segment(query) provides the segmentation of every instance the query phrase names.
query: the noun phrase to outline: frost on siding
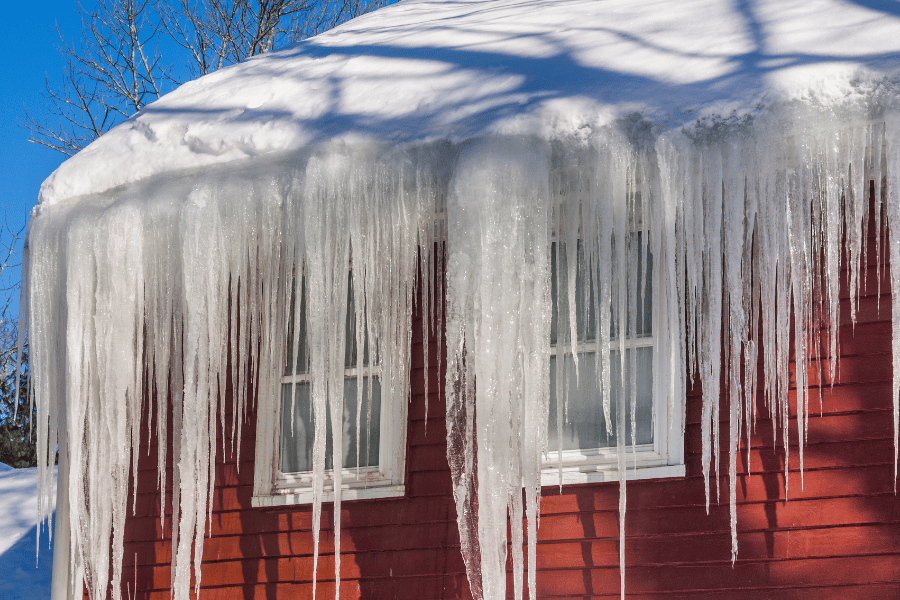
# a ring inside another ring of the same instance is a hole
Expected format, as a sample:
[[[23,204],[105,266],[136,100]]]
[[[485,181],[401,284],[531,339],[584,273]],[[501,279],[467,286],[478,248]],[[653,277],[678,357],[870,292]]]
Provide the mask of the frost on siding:
[[[885,215],[890,232],[900,229],[899,122],[892,116],[789,105],[743,120],[702,122],[689,129],[659,134],[639,118],[624,121],[616,128],[568,139],[499,138],[412,148],[324,146],[308,156],[250,161],[239,169],[164,177],[95,197],[40,208],[30,224],[21,316],[32,346],[32,376],[42,424],[39,432],[45,460],[59,437],[69,456],[72,556],[82,565],[93,599],[120,591],[123,528],[143,415],[164,415],[171,398],[173,430],[156,417],[158,440],[173,440],[173,596],[188,598],[191,569],[198,571],[215,476],[217,419],[226,385],[234,389],[232,413],[241,416],[250,402],[270,411],[278,396],[285,346],[291,282],[304,275],[310,300],[307,320],[313,405],[318,426],[314,448],[314,543],[317,550],[324,474],[324,414],[341,415],[347,275],[359,286],[354,319],[380,350],[383,390],[407,401],[411,316],[419,269],[423,303],[436,306],[430,290],[435,214],[442,215],[447,228],[446,305],[448,451],[463,554],[474,594],[504,599],[508,517],[511,521],[515,597],[523,596],[525,565],[533,598],[541,465],[548,446],[551,239],[562,248],[582,248],[585,268],[569,253],[556,253],[561,313],[560,335],[577,371],[577,316],[590,301],[597,322],[599,411],[616,417],[620,487],[620,555],[623,559],[627,419],[634,420],[634,398],[611,391],[637,376],[633,369],[612,369],[612,351],[624,356],[630,341],[614,334],[610,314],[631,315],[648,292],[654,300],[653,370],[668,414],[685,411],[685,382],[697,377],[703,386],[702,455],[707,498],[720,499],[719,482],[727,469],[734,559],[737,551],[735,499],[737,453],[748,441],[757,409],[771,417],[787,450],[789,421],[797,414],[801,458],[811,406],[807,385],[835,381],[834,363],[814,359],[838,354],[840,272],[846,268],[854,320],[869,227],[870,182],[874,182],[875,224]],[[900,375],[900,306],[894,306],[895,437]],[[655,274],[648,290],[636,255],[653,255]],[[589,273],[590,294],[578,294],[574,282],[577,268]],[[792,357],[801,368],[796,369],[797,405],[788,402]],[[728,431],[720,432],[719,395],[726,395]],[[900,265],[900,242],[890,239],[891,265]],[[895,303],[900,302],[900,276],[890,273]],[[722,437],[730,455],[727,468],[718,463]],[[157,461],[165,465],[166,443],[159,443]],[[340,522],[335,523],[335,551],[340,552]],[[789,353],[792,322],[795,332],[794,357]],[[233,450],[241,432],[231,429]]]

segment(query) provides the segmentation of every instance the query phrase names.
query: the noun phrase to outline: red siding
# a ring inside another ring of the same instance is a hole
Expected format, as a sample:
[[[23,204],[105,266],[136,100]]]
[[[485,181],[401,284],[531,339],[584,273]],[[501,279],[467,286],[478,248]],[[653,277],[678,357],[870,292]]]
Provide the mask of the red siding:
[[[689,391],[686,443],[687,478],[630,482],[626,523],[626,589],[632,598],[900,598],[900,501],[893,491],[893,435],[891,413],[890,299],[886,296],[876,303],[874,268],[868,274],[870,294],[863,297],[855,330],[846,319],[841,329],[840,384],[822,389],[820,417],[818,389],[813,390],[803,486],[798,468],[795,421],[792,425],[790,500],[784,501],[783,454],[773,447],[771,422],[760,415],[749,455],[742,453],[739,463],[738,502],[739,557],[732,567],[726,478],[721,478],[722,504],[714,502],[706,514],[700,459],[700,390]],[[425,430],[422,341],[414,348],[413,393],[408,427],[407,496],[399,499],[345,502],[342,511],[342,598],[407,599],[469,598],[460,551],[445,451],[444,403],[438,394],[444,383],[437,371],[437,343],[431,340],[428,424]],[[251,508],[255,424],[251,414],[243,429],[240,470],[230,452],[220,455],[210,537],[205,542],[201,597],[239,600],[311,597],[312,542],[310,506]],[[592,599],[619,595],[617,483],[544,488],[538,550],[538,596]],[[160,526],[153,447],[142,453],[136,515],[127,521],[123,591],[135,598],[169,598],[169,521]],[[318,598],[334,598],[332,505],[325,505],[320,549]],[[847,314],[850,305],[845,291],[842,309]],[[727,472],[727,453],[721,454],[721,467]]]

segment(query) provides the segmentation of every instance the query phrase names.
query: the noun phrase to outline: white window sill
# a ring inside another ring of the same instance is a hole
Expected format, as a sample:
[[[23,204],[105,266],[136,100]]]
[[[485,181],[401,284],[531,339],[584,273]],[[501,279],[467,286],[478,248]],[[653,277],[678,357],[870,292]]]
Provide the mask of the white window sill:
[[[626,461],[626,481],[634,480],[679,477],[685,477],[685,465],[681,464],[673,465],[666,464],[661,458],[652,459],[643,459],[639,457],[635,467],[635,461],[632,455],[628,455]],[[600,464],[564,465],[562,469],[562,485],[606,482],[619,480],[617,464]],[[555,466],[549,466],[545,464],[541,476],[541,486],[558,486],[560,482],[560,469]]]
[[[253,495],[250,506],[257,507],[264,507],[309,504],[313,503],[313,490],[308,489],[280,490],[270,495]],[[405,485],[383,485],[382,486],[360,487],[343,487],[341,495],[342,501],[367,500],[400,497],[405,496]],[[334,496],[333,490],[325,489],[322,495],[322,502],[334,502]]]

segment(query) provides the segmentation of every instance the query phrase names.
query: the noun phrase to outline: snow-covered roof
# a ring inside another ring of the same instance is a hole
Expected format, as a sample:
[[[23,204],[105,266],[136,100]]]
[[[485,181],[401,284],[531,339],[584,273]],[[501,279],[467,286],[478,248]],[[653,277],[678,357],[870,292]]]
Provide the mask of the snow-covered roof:
[[[776,103],[802,99],[825,104],[882,94],[893,99],[900,72],[900,3],[863,0],[405,0],[289,48],[255,58],[184,85],[115,128],[59,168],[41,187],[41,204],[97,192],[173,170],[197,168],[279,152],[294,152],[326,141],[408,143],[439,139],[458,140],[496,134],[523,134],[551,137],[595,130],[636,112],[663,131],[707,118],[744,116]]]

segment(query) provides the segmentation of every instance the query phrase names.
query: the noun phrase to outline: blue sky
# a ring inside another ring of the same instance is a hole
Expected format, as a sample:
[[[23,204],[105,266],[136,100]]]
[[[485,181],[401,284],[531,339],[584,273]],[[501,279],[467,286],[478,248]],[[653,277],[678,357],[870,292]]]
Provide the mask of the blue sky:
[[[36,202],[40,184],[65,158],[62,154],[41,146],[28,142],[29,132],[16,124],[24,119],[24,106],[39,115],[44,105],[43,95],[45,72],[54,82],[61,79],[63,63],[56,49],[59,39],[56,30],[56,24],[68,39],[76,38],[80,25],[76,2],[72,0],[45,0],[37,3],[21,2],[8,3],[4,10],[4,17],[0,22],[0,124],[0,167],[4,181],[0,188],[0,207],[5,213],[6,222],[14,231],[24,226],[29,212]],[[12,276],[19,278],[17,270]]]

